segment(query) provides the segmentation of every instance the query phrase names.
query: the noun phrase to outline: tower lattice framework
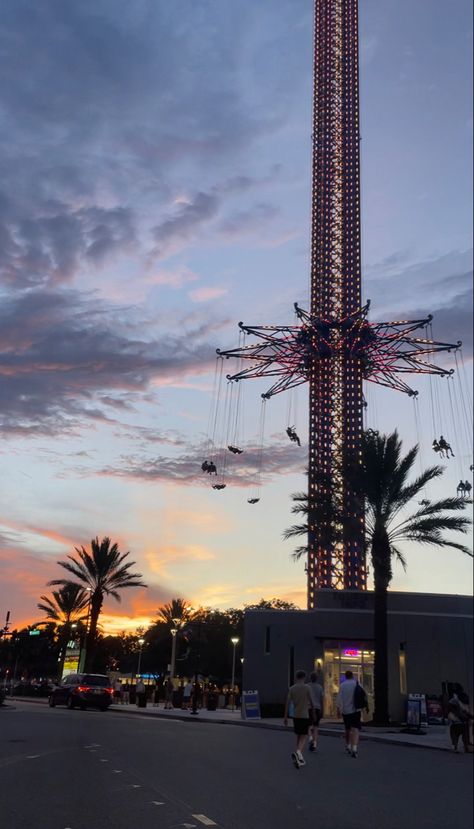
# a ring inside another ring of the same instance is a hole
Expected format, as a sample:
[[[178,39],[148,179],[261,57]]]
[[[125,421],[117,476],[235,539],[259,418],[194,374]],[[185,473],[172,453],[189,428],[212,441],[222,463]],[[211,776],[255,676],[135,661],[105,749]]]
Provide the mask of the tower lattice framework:
[[[250,366],[226,377],[232,382],[252,378],[272,378],[272,386],[262,395],[265,399],[308,381],[309,385],[308,531],[307,593],[309,610],[315,606],[316,589],[366,589],[366,572],[364,548],[364,505],[352,489],[346,471],[362,458],[364,379],[412,395],[418,394],[405,381],[406,374],[446,375],[453,372],[427,360],[430,354],[458,349],[462,344],[436,342],[426,336],[432,318],[371,323],[368,319],[369,302],[361,306],[359,103],[358,78],[358,0],[315,0],[311,248],[311,295],[309,312],[295,304],[298,325],[239,325],[244,334],[257,338],[256,344],[245,344],[232,350],[216,350],[220,357],[250,361]],[[414,336],[421,329],[424,336]]]
[[[312,204],[311,249],[311,316],[332,323],[329,333],[331,346],[326,357],[317,352],[312,357],[309,372],[309,436],[310,456],[308,486],[308,605],[312,607],[315,588],[365,588],[366,576],[363,546],[364,531],[362,510],[359,522],[349,521],[350,535],[341,528],[343,538],[333,542],[330,530],[321,520],[321,500],[331,499],[341,515],[354,509],[354,496],[349,493],[342,473],[345,452],[360,453],[362,440],[363,376],[360,361],[351,353],[339,346],[344,334],[339,323],[358,312],[361,306],[359,102],[358,87],[358,0],[315,0]],[[318,501],[319,521],[314,508]]]

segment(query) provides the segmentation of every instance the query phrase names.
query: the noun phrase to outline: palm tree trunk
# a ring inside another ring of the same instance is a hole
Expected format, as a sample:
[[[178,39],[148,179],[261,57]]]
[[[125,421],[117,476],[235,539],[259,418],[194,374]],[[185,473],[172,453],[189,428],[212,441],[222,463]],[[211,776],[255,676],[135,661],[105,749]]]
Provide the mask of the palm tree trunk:
[[[375,581],[374,602],[374,632],[375,648],[374,671],[374,692],[375,702],[373,720],[378,725],[387,725],[389,721],[388,688],[388,641],[387,608],[387,588],[384,580],[380,579]]]

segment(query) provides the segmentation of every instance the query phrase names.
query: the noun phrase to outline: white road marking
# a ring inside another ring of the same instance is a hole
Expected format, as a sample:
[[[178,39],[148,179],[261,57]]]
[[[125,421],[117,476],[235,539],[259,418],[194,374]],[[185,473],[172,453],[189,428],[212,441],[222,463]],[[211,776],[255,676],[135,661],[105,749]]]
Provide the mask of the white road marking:
[[[152,801],[151,804],[154,805],[158,806],[161,805],[165,805],[164,802],[162,802]]]
[[[105,762],[103,763],[109,762],[109,760],[104,758],[100,758],[100,762]]]
[[[115,769],[114,768],[113,773],[122,773],[122,770],[119,770]]]
[[[205,815],[194,814],[191,816],[195,819],[196,819],[206,826],[217,826],[217,824]]]
[[[130,784],[130,787],[134,789],[142,788],[141,787],[141,785],[137,784]]]
[[[29,755],[28,754],[27,759],[36,759],[40,757],[41,755],[39,754],[35,754],[37,755]]]
[[[193,824],[185,823],[181,825],[186,829],[196,829],[196,824]]]
[[[101,744],[90,744],[83,747],[86,749],[91,749],[101,747]]]

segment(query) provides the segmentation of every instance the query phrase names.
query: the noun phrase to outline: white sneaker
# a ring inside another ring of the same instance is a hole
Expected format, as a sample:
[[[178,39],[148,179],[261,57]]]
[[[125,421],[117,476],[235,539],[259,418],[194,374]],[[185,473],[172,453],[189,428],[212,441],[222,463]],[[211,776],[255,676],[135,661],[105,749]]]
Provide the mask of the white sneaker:
[[[297,756],[300,766],[302,766],[306,765],[306,762],[303,755],[299,750],[297,753],[296,751]]]
[[[296,768],[299,769],[301,764],[298,756],[296,752],[294,752],[291,754],[291,758]]]

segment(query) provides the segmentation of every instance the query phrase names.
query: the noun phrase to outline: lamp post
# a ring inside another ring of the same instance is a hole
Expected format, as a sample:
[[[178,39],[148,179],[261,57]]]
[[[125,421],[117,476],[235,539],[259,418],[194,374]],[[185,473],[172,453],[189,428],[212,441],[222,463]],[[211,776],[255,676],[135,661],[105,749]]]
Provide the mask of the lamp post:
[[[137,669],[137,676],[140,676],[141,663],[143,646],[145,642],[145,638],[141,638],[137,640],[140,647],[139,651]]]
[[[190,713],[193,715],[198,715],[198,698],[199,676],[200,653],[201,645],[201,637],[202,619],[200,615],[197,620],[198,626],[198,631],[197,650],[195,658],[194,687],[192,700],[192,709]]]
[[[174,679],[176,656],[176,639],[179,628],[182,622],[182,620],[178,618],[173,618],[172,621],[174,626],[171,630],[172,640],[171,666],[170,671],[170,679],[173,680]]]
[[[93,591],[94,590],[90,587],[84,589],[89,593],[89,597],[87,605],[87,614],[85,627],[85,631],[81,640],[79,664],[78,667],[79,673],[82,673],[85,669],[86,658],[87,652],[87,641],[91,611],[91,604]]]
[[[232,696],[231,710],[235,712],[235,669],[236,651],[236,647],[240,640],[239,637],[232,637],[231,642],[233,646],[232,673],[232,688],[231,692]]]

